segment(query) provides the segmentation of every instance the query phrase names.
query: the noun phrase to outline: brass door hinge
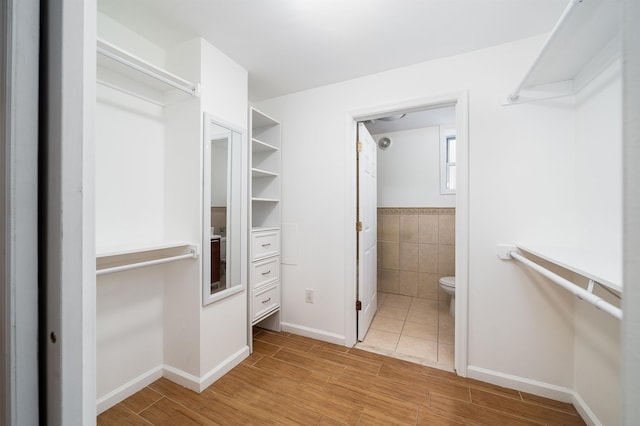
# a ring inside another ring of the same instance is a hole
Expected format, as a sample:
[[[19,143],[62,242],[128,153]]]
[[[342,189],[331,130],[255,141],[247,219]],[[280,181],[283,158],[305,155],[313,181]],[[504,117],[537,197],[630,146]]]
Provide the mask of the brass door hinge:
[[[358,153],[362,152],[363,148],[363,146],[362,142],[358,141],[357,144],[357,151]]]
[[[356,225],[356,228],[357,232],[361,232],[363,229],[363,225],[361,221],[358,221]]]
[[[358,300],[356,302],[356,310],[358,311],[362,310],[362,302]]]

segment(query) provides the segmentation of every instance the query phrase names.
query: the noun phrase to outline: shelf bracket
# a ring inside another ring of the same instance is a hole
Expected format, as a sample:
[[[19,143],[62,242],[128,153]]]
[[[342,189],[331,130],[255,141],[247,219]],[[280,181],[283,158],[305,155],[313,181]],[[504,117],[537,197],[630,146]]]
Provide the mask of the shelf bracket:
[[[573,79],[559,82],[531,87],[527,89],[522,89],[518,93],[513,93],[507,96],[507,102],[502,104],[502,106],[509,106],[527,103],[538,102],[566,97],[574,94],[574,84]]]

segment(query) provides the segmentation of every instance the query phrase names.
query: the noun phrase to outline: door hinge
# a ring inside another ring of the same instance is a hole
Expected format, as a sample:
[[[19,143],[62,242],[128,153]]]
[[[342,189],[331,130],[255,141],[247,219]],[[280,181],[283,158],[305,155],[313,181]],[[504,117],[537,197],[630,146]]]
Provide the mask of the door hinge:
[[[356,310],[358,311],[362,310],[362,302],[359,300],[357,300],[356,303]]]
[[[363,225],[361,221],[358,221],[356,224],[356,228],[357,232],[361,232],[363,229]]]
[[[362,152],[363,148],[363,146],[362,142],[358,141],[357,144],[357,151],[358,153]]]

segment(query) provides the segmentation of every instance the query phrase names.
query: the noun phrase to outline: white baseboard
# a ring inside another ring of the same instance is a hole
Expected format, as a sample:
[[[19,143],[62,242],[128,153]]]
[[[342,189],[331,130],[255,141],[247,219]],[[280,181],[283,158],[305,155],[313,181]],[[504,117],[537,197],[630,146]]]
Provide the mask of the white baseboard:
[[[496,385],[501,386],[568,403],[572,403],[584,421],[591,426],[598,426],[603,425],[586,403],[577,392],[572,389],[551,384],[530,379],[473,366],[468,366],[467,371],[468,377],[490,383]]]
[[[163,371],[163,376],[168,379],[189,389],[199,393],[208,387],[223,376],[250,355],[249,346],[245,346],[238,351],[230,356],[204,375],[199,378],[193,375],[173,367],[165,365]]]
[[[243,348],[223,361],[223,362],[208,372],[200,378],[200,382],[199,384],[200,388],[199,392],[201,392],[226,374],[250,355],[250,350],[248,346],[244,346]]]
[[[321,330],[290,323],[282,322],[281,325],[283,331],[302,336],[311,338],[322,341],[339,345],[346,346],[346,340],[345,336],[332,333]]]
[[[208,372],[200,378],[191,374],[168,365],[161,365],[154,368],[126,383],[105,395],[97,400],[97,414],[100,414],[110,408],[162,377],[164,377],[173,382],[199,393],[205,389],[223,376],[250,355],[249,346],[244,346],[243,348],[223,361],[223,362]]]
[[[160,365],[142,374],[98,399],[96,403],[97,407],[97,414],[100,414],[115,405],[162,377],[163,373],[163,366]]]
[[[587,404],[577,392],[574,392],[573,399],[573,404],[576,409],[582,418],[588,426],[602,426],[602,424]]]
[[[573,402],[574,391],[571,389],[517,376],[473,366],[468,366],[468,377],[497,385],[517,390],[560,401],[569,403]]]
[[[200,380],[198,377],[184,371],[176,368],[169,365],[163,365],[163,377],[171,381],[195,392],[200,392]]]

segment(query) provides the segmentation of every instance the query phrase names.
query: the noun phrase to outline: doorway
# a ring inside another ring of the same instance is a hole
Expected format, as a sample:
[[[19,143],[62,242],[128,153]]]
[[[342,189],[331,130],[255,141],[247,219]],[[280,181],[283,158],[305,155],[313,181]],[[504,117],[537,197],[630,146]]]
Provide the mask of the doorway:
[[[373,272],[377,278],[377,297],[376,312],[370,327],[363,337],[360,311],[356,316],[359,330],[357,347],[447,370],[457,370],[459,375],[466,375],[466,348],[467,188],[466,92],[439,101],[407,104],[405,108],[379,109],[352,115],[355,123],[363,123],[377,145],[377,196],[376,210],[377,264]],[[438,285],[441,277],[457,276],[454,306],[455,317],[450,314],[450,296]],[[360,244],[356,240],[358,286],[360,292],[364,263],[359,260]],[[361,198],[355,213],[359,221],[364,202]],[[357,300],[362,307],[362,294],[357,292]]]

